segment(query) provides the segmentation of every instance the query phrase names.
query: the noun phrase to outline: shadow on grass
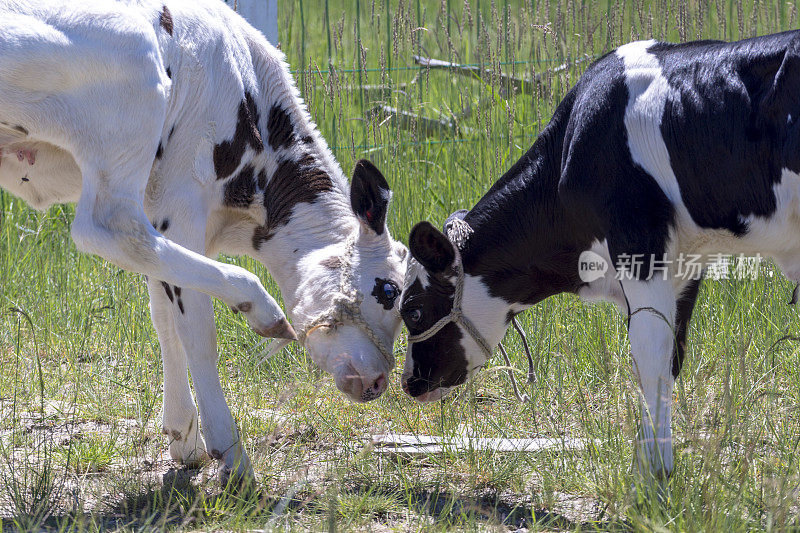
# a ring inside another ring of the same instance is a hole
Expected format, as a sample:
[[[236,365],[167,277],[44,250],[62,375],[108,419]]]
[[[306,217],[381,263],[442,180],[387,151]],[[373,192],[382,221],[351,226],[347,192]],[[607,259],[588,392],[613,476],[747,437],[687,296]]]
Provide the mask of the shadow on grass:
[[[71,512],[51,517],[34,524],[24,517],[6,518],[0,522],[0,531],[41,530],[59,531],[93,529],[140,530],[218,527],[226,522],[241,526],[243,522],[271,523],[293,515],[303,521],[298,515],[312,520],[329,519],[343,511],[332,508],[330,488],[319,491],[303,490],[291,496],[270,495],[259,489],[243,492],[219,490],[210,495],[196,480],[199,471],[173,467],[163,475],[162,482],[134,483],[128,487],[120,486],[112,493],[118,495],[113,503],[99,502],[94,512]],[[393,515],[404,516],[408,510],[424,519],[431,519],[439,527],[458,529],[471,525],[480,525],[561,530],[620,531],[631,529],[621,522],[593,520],[577,521],[558,513],[534,508],[528,503],[510,501],[513,497],[491,494],[470,497],[443,490],[421,489],[402,489],[396,486],[380,484],[354,484],[346,482],[334,490],[339,498],[373,496],[396,502],[392,511],[372,514],[372,519],[379,522],[393,521]]]
[[[619,531],[628,529],[625,524],[595,520],[576,521],[556,512],[533,508],[531,504],[519,501],[510,501],[514,498],[495,493],[489,493],[472,497],[455,494],[446,490],[412,489],[399,490],[395,487],[373,484],[357,485],[342,493],[378,495],[396,499],[400,505],[420,515],[432,517],[436,524],[456,528],[477,522],[484,525],[523,528],[533,528],[561,530]]]
[[[193,481],[199,471],[182,468],[170,468],[162,477],[161,483],[154,481],[131,480],[110,488],[108,499],[115,502],[101,501],[96,502],[97,511],[88,512],[77,510],[53,514],[42,520],[27,516],[18,516],[3,518],[0,522],[0,531],[51,530],[55,531],[93,529],[131,529],[135,530],[172,527],[189,524],[196,519],[197,504],[203,501],[203,494]],[[78,502],[80,506],[86,502]]]

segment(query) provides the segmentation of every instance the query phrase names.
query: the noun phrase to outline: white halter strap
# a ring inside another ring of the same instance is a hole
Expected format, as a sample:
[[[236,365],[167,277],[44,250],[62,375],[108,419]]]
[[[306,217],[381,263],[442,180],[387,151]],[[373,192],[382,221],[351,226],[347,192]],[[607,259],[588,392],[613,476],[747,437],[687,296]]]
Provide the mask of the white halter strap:
[[[435,324],[420,334],[408,336],[408,345],[426,340],[438,333],[443,327],[452,322],[463,327],[484,352],[487,358],[491,357],[493,350],[486,340],[468,318],[463,314],[462,307],[462,303],[464,284],[464,274],[462,262],[459,254],[453,267],[456,271],[455,290],[452,307],[450,313],[436,322]]]
[[[354,285],[354,269],[353,260],[358,231],[347,237],[344,254],[341,258],[339,290],[333,298],[329,307],[297,329],[299,341],[304,345],[308,334],[317,327],[324,327],[332,329],[345,324],[350,324],[360,328],[380,352],[390,367],[394,367],[395,361],[392,346],[387,346],[382,339],[367,322],[362,315],[360,306],[364,296]],[[278,339],[271,342],[264,358],[266,360],[293,341]]]

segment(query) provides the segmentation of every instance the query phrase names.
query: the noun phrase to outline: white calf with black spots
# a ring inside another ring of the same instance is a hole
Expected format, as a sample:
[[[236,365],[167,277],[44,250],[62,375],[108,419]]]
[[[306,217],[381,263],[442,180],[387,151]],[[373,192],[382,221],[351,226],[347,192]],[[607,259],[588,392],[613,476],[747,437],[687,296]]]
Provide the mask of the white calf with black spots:
[[[400,309],[411,336],[404,373],[403,388],[421,400],[437,399],[454,386],[462,383],[486,362],[486,356],[463,326],[453,321],[431,336],[425,333],[451,312],[457,281],[457,263],[463,264],[463,313],[490,346],[500,342],[513,315],[556,293],[571,292],[587,298],[612,300],[627,314],[633,367],[641,395],[641,425],[635,449],[639,472],[665,477],[673,470],[671,411],[673,386],[683,363],[688,327],[703,273],[680,274],[686,256],[704,266],[720,254],[772,256],[790,279],[800,283],[800,127],[794,119],[800,111],[800,32],[789,32],[732,43],[706,41],[676,45],[651,41],[626,44],[591,65],[560,105],[532,147],[469,212],[454,214],[470,228],[467,238],[456,244],[426,221],[412,228],[409,242],[412,259]]]
[[[386,376],[394,364],[391,348],[401,326],[393,303],[404,274],[406,249],[391,238],[384,222],[392,192],[382,174],[368,160],[357,163],[351,187],[305,109],[281,52],[223,3],[212,0],[142,0],[77,2],[38,0],[22,2],[0,1],[0,185],[40,210],[59,202],[78,202],[71,234],[80,251],[98,254],[118,266],[147,276],[152,318],[161,344],[164,373],[163,427],[174,459],[192,463],[210,456],[223,462],[223,475],[249,476],[252,471],[219,382],[212,296],[244,316],[257,334],[290,340],[298,337],[275,300],[251,272],[210,259],[221,252],[254,256],[265,264],[279,285],[289,314],[313,359],[334,375],[338,387],[357,402],[376,398],[386,389]],[[347,254],[349,315],[328,316],[324,314],[333,301],[343,301],[340,287],[342,255]],[[192,373],[202,426],[186,371]]]

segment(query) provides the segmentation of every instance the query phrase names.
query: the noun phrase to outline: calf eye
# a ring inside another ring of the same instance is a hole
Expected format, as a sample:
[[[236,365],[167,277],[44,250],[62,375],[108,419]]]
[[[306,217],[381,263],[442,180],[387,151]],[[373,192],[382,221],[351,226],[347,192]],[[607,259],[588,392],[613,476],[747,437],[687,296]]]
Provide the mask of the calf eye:
[[[408,320],[413,323],[418,323],[421,318],[421,311],[418,309],[415,309],[408,311],[406,317],[407,315]]]
[[[385,297],[389,300],[395,300],[398,295],[398,290],[397,286],[390,282],[386,282],[383,287]]]
[[[387,279],[375,278],[375,283],[372,294],[378,302],[384,309],[389,310],[394,307],[394,302],[400,294],[400,291],[397,285],[394,281]]]

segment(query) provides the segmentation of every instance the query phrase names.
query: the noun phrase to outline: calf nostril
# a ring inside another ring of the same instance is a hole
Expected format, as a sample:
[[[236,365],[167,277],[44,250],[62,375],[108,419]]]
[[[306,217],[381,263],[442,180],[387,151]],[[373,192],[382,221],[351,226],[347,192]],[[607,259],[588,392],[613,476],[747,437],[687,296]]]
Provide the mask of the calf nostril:
[[[377,392],[381,392],[384,388],[386,383],[386,379],[385,374],[381,373],[375,381],[373,385],[373,389]]]

